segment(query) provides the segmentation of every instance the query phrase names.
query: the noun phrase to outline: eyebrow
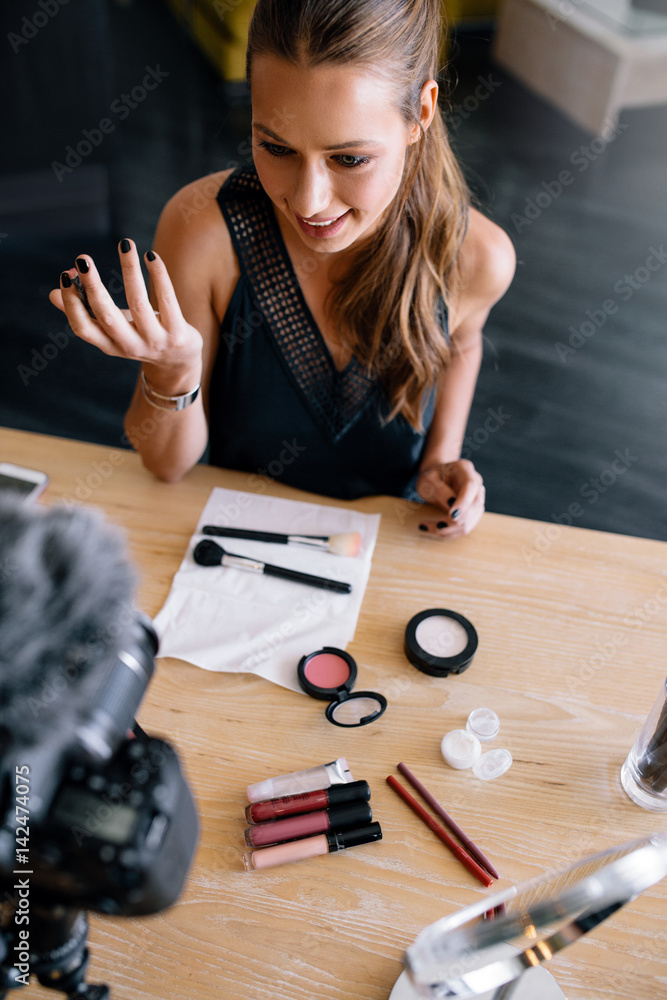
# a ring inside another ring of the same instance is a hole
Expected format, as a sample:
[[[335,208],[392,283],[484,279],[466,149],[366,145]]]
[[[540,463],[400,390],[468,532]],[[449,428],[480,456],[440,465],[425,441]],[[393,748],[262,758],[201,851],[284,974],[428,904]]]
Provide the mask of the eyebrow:
[[[379,147],[382,143],[367,139],[356,139],[350,141],[325,147],[325,151],[334,151],[358,146],[373,147]],[[253,122],[252,127],[261,131],[276,141],[288,146],[291,144],[279,136],[270,129],[262,124]]]

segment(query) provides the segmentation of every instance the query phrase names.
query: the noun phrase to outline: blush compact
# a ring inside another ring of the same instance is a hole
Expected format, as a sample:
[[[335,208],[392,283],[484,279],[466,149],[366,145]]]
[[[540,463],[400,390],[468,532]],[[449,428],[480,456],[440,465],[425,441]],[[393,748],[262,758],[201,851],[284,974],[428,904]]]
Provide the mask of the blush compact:
[[[302,657],[298,665],[297,673],[300,686],[311,697],[329,702],[325,714],[327,719],[335,725],[348,728],[366,725],[374,721],[383,714],[388,703],[382,694],[365,691],[352,692],[357,676],[357,664],[347,652],[335,647],[324,647],[319,650]]]

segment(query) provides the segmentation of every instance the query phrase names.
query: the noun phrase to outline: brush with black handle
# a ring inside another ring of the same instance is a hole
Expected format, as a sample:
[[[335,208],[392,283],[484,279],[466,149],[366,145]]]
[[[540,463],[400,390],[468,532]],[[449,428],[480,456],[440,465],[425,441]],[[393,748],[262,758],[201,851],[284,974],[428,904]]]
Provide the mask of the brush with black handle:
[[[305,584],[334,592],[349,594],[352,590],[351,584],[305,573],[295,570],[266,563],[247,557],[241,556],[226,552],[220,545],[210,539],[204,539],[197,544],[193,553],[195,562],[203,566],[223,566],[240,568]]]
[[[321,551],[328,551],[338,555],[353,557],[358,554],[361,544],[361,536],[359,532],[349,532],[336,534],[329,536],[320,536],[293,534],[286,534],[241,528],[221,527],[214,525],[206,525],[201,529],[203,534],[216,536],[237,538],[282,544],[293,544],[317,549]]]

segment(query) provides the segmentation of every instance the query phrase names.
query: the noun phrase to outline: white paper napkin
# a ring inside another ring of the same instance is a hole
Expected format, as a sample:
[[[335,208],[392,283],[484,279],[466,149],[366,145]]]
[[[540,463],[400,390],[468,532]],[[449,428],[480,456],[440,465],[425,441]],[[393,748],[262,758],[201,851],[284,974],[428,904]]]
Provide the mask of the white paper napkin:
[[[353,637],[370,570],[381,515],[368,515],[357,511],[216,488],[211,493],[165,603],[153,622],[160,638],[159,656],[179,658],[211,671],[252,672],[298,692],[297,666],[301,657],[325,646],[346,647]],[[221,537],[213,539],[228,552],[352,584],[351,594],[336,594],[310,586],[231,567],[201,567],[194,562],[193,548],[205,536],[199,533],[205,524],[292,534],[329,535],[357,531],[363,536],[360,553],[355,557],[345,557],[297,546]]]

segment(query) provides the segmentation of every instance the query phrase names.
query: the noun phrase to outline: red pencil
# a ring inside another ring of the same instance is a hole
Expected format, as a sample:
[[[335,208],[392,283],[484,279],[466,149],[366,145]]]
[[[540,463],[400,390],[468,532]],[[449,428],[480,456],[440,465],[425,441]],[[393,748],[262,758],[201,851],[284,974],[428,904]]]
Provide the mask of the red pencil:
[[[390,786],[451,851],[457,858],[485,887],[489,887],[493,884],[493,880],[484,869],[479,866],[462,847],[453,840],[442,826],[433,819],[419,803],[407,792],[394,776],[390,775],[386,780]]]
[[[397,769],[423,797],[445,824],[459,839],[472,857],[495,879],[500,878],[499,873],[482,852],[446,812],[433,796],[411,772],[404,763],[398,763]]]

